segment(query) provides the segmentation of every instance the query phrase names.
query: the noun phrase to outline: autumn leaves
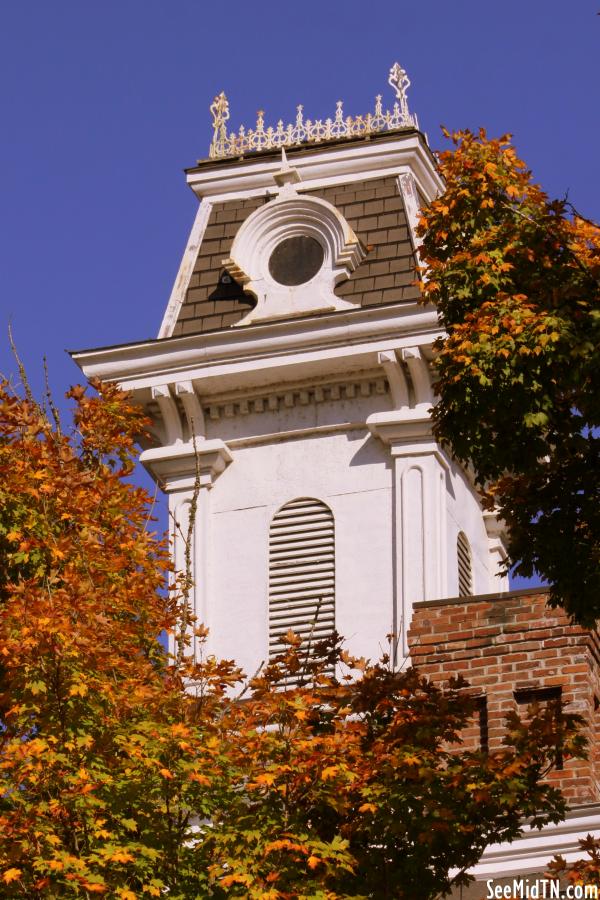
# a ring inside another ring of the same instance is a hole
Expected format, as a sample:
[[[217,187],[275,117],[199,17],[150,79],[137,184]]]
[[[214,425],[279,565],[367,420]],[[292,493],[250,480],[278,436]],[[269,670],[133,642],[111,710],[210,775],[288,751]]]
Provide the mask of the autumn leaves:
[[[240,897],[289,900],[294,898],[433,897],[450,884],[450,870],[472,866],[487,842],[516,835],[523,815],[536,813],[540,822],[557,819],[565,808],[560,795],[541,780],[556,758],[558,741],[564,758],[582,752],[573,717],[534,720],[527,728],[512,720],[505,749],[492,755],[460,746],[460,734],[474,710],[459,681],[442,690],[410,671],[392,672],[387,661],[375,665],[350,657],[337,641],[307,650],[289,633],[285,652],[247,683],[233,663],[183,651],[168,659],[156,639],[162,628],[178,633],[182,620],[194,625],[201,649],[207,631],[182,612],[188,582],[185,575],[167,591],[168,552],[149,529],[149,498],[128,481],[134,453],[133,436],[145,426],[138,413],[114,387],[97,385],[98,397],[75,389],[74,429],[60,432],[40,407],[0,387],[0,542],[3,561],[0,601],[0,873],[3,897],[59,897],[168,898]]]
[[[549,200],[517,156],[508,137],[490,141],[483,133],[461,132],[451,136],[456,148],[440,154],[440,169],[446,183],[446,192],[423,211],[421,256],[428,272],[422,286],[425,298],[435,304],[448,336],[438,344],[435,426],[438,439],[447,444],[459,460],[474,467],[487,506],[498,508],[509,526],[509,553],[518,573],[529,577],[536,569],[551,585],[551,604],[563,606],[577,621],[590,626],[600,615],[600,366],[597,349],[600,343],[600,228],[577,213],[567,201]]]

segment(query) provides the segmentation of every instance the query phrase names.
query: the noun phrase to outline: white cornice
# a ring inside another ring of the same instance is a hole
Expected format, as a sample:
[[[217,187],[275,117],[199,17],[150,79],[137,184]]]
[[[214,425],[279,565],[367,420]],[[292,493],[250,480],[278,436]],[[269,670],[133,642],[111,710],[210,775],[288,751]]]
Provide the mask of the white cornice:
[[[545,872],[554,854],[561,854],[569,864],[584,857],[584,853],[579,846],[579,841],[590,834],[596,838],[600,837],[600,805],[590,805],[570,810],[565,821],[558,824],[550,824],[540,830],[527,827],[523,836],[510,843],[495,844],[488,847],[479,862],[470,872],[478,881],[496,878]]]
[[[183,380],[193,380],[200,397],[225,390],[248,389],[277,382],[322,375],[378,368],[378,352],[414,346],[416,336],[420,345],[429,344],[442,334],[434,308],[412,302],[263,324],[209,333],[73,353],[73,357],[86,376],[115,381],[128,390],[142,390]]]
[[[340,144],[326,149],[317,147],[313,152],[294,154],[288,151],[290,158],[302,181],[302,190],[310,191],[321,187],[388,175],[411,172],[426,199],[431,199],[443,190],[443,184],[433,162],[431,155],[419,133],[410,132],[385,140],[364,141],[354,144]],[[268,191],[276,194],[277,188],[274,177],[281,167],[280,157],[266,159],[247,157],[237,163],[217,164],[192,170],[187,175],[187,182],[199,198],[211,197],[213,202],[261,195]]]

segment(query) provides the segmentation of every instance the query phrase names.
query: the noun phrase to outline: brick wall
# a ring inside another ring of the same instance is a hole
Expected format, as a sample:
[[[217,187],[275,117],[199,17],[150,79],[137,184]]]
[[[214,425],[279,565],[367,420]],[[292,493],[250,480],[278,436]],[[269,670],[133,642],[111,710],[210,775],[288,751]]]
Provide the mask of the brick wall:
[[[550,777],[571,802],[590,802],[600,799],[600,756],[598,744],[600,681],[600,645],[597,632],[591,632],[571,624],[561,610],[550,610],[546,605],[547,593],[539,590],[533,593],[524,591],[420,603],[416,604],[409,636],[413,663],[426,675],[439,682],[460,673],[468,680],[474,693],[481,697],[481,711],[465,736],[469,742],[479,741],[483,732],[491,750],[500,747],[504,732],[503,719],[512,708],[524,714],[528,700],[537,693],[541,701],[559,691],[568,710],[581,714],[586,722],[584,732],[589,742],[589,759],[585,761],[567,760],[562,771],[553,772]]]

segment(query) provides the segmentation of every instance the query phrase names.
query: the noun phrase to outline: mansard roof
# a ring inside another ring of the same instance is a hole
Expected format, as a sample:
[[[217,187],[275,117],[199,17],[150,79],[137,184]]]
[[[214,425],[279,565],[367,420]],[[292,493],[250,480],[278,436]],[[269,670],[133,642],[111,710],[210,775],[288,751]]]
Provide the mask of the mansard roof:
[[[418,299],[419,292],[416,282],[414,249],[403,199],[398,184],[397,175],[382,176],[303,191],[299,184],[297,193],[327,200],[343,215],[367,252],[365,257],[348,279],[338,285],[335,292],[337,296],[363,307]],[[271,199],[268,190],[260,196],[225,200],[213,203],[202,240],[198,248],[193,270],[172,332],[173,336],[198,333],[231,326],[241,321],[249,311],[248,297],[231,298],[218,287],[223,271],[223,260],[229,257],[234,237],[249,215]]]

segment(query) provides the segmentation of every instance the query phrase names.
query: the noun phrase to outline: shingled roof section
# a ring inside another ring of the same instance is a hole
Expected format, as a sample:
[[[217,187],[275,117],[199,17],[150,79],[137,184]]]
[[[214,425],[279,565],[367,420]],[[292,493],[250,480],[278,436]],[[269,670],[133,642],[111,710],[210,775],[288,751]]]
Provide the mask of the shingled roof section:
[[[349,278],[336,287],[336,294],[359,305],[368,306],[418,299],[419,291],[415,283],[415,258],[403,203],[395,175],[305,192],[326,200],[339,209],[368,251],[367,256]],[[193,334],[229,327],[242,319],[250,309],[249,305],[234,299],[210,299],[216,289],[223,269],[221,261],[229,256],[234,237],[244,220],[256,209],[268,201],[267,196],[242,200],[233,200],[214,204],[198,254],[192,277],[174,329],[173,335]]]
[[[244,220],[256,209],[266,202],[266,197],[236,200],[217,203],[213,205],[203,239],[199,249],[192,277],[173,332],[174,336],[203,332],[232,326],[248,313],[250,306],[235,300],[211,300],[210,296],[216,290],[223,267],[221,261],[229,256],[233,239]]]
[[[341,212],[366,248],[371,248],[361,265],[352,273],[351,277],[337,286],[336,293],[339,297],[367,306],[417,299],[420,291],[415,283],[416,278],[414,252],[403,202],[395,175],[382,178],[356,182],[347,185],[332,187],[310,193],[329,202]]]

